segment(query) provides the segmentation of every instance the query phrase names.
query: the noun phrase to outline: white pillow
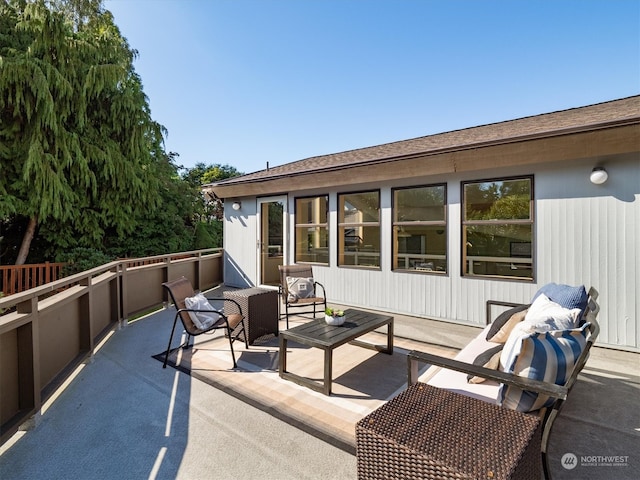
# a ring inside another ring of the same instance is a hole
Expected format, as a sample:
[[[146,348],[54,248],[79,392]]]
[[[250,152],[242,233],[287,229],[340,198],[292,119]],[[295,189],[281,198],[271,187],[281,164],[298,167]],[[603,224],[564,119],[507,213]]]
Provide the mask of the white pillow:
[[[545,294],[540,294],[531,305],[523,321],[515,325],[508,338],[502,351],[500,359],[500,369],[507,372],[520,352],[523,339],[534,333],[541,333],[549,331],[564,330],[571,330],[577,328],[581,312],[579,308],[571,309],[567,309],[552,301]]]
[[[531,305],[523,321],[521,327],[524,332],[532,333],[537,332],[543,332],[553,330],[564,330],[577,328],[579,323],[581,312],[580,308],[569,309],[565,308],[549,299],[545,294],[540,294]]]
[[[300,299],[315,297],[314,280],[312,277],[286,277],[288,293],[288,299],[289,303],[294,303]]]
[[[216,311],[214,307],[210,304],[208,300],[202,293],[199,293],[194,296],[185,298],[185,305],[187,309],[201,310]],[[210,327],[215,322],[216,318],[215,316],[199,312],[188,312],[189,316],[196,327],[202,330]]]
[[[500,371],[508,371],[515,359],[520,353],[523,339],[530,336],[532,332],[529,330],[530,326],[524,325],[524,321],[514,326],[501,352],[499,366]]]

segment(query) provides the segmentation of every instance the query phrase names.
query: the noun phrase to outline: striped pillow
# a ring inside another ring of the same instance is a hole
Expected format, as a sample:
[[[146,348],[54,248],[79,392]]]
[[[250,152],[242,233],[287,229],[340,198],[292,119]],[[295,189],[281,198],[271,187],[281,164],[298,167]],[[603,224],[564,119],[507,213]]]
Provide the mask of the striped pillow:
[[[572,372],[579,355],[585,350],[587,329],[590,324],[586,324],[576,329],[537,332],[521,337],[521,341],[514,344],[510,351],[503,350],[500,364],[508,366],[503,370],[524,377],[561,385],[565,384]],[[518,411],[529,412],[552,405],[555,399],[532,391],[524,391],[517,388],[503,384],[498,397],[502,406]]]

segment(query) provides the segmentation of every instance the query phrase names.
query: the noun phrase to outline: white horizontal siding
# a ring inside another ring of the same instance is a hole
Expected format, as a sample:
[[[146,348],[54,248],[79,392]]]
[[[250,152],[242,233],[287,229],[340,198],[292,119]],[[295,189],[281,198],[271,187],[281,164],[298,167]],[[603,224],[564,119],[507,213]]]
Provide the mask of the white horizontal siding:
[[[528,303],[538,287],[550,282],[594,286],[599,292],[601,334],[597,343],[635,350],[640,348],[640,157],[636,155],[607,160],[603,163],[610,177],[604,185],[596,186],[588,182],[589,174],[596,162],[591,160],[562,165],[504,171],[481,172],[477,177],[418,178],[405,181],[405,185],[448,182],[448,274],[444,275],[394,272],[390,269],[391,185],[354,186],[354,191],[369,188],[381,188],[382,268],[378,270],[336,267],[336,220],[337,191],[307,192],[329,194],[329,213],[331,266],[314,266],[314,276],[326,286],[328,301],[416,316],[479,325],[485,325],[485,306],[487,300]],[[460,277],[460,181],[523,174],[534,175],[535,209],[535,282]],[[245,206],[253,203],[243,201],[243,217],[239,220],[229,215],[225,224],[225,250],[235,267],[226,266],[225,281],[235,285],[247,279],[257,285],[255,212],[245,212]],[[293,263],[293,242],[289,246],[289,263]],[[293,196],[289,196],[289,211],[293,212]],[[289,214],[289,226],[295,219]]]

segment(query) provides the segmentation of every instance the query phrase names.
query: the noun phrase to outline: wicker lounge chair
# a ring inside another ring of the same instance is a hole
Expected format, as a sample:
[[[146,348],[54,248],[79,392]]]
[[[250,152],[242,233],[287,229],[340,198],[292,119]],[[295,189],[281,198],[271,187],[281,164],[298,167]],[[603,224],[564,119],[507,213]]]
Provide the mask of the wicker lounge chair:
[[[326,293],[323,285],[313,280],[313,275],[311,266],[307,265],[279,265],[280,277],[280,292],[283,297],[283,301],[285,305],[285,311],[287,330],[289,327],[289,319],[290,309],[296,309],[295,314],[313,314],[315,319],[317,307],[321,307],[321,312],[323,315],[326,308]],[[300,295],[298,291],[292,286],[292,279],[299,279],[306,282],[308,296]]]
[[[415,423],[416,408],[393,407],[411,399],[412,405],[433,404],[434,390],[444,389],[451,398],[447,398],[445,403],[467,405],[465,412],[460,410],[458,415],[466,419],[472,411],[478,429],[486,433],[497,423],[521,422],[524,417],[536,418],[540,426],[532,424],[528,427],[526,438],[531,437],[526,443],[521,445],[520,456],[514,457],[504,476],[494,476],[497,472],[491,471],[492,478],[518,478],[523,465],[530,462],[532,447],[539,459],[534,467],[539,469],[541,464],[545,478],[551,478],[547,454],[550,435],[553,425],[589,356],[589,352],[599,333],[599,326],[596,319],[599,309],[597,302],[598,292],[592,287],[588,293],[587,305],[582,317],[585,336],[585,346],[576,360],[572,372],[562,384],[549,383],[473,364],[471,359],[476,358],[478,351],[486,350],[488,326],[453,359],[412,350],[408,355],[408,379],[409,389],[403,398],[397,397],[381,408],[379,413],[374,412],[359,422],[356,428],[358,448],[358,468],[362,478],[437,478],[442,472],[430,476],[425,469],[407,477],[404,472],[395,477],[406,462],[418,462],[429,470],[443,465],[434,460],[431,443],[440,443],[442,437],[427,438],[429,434],[423,432],[422,445],[416,449],[416,440],[404,441],[409,437],[406,431],[407,425]],[[516,411],[496,405],[501,386],[550,397],[550,406],[529,412]],[[390,424],[390,420],[381,423],[374,415],[386,419],[391,411],[400,416],[392,421],[400,428],[405,429],[404,437],[399,442],[397,432]],[[463,448],[466,441],[473,441],[474,432],[467,433],[459,431],[452,433],[456,439],[455,444]],[[483,378],[489,380],[479,384],[468,384],[469,376]],[[454,449],[459,447],[454,445],[443,454],[448,458],[456,458]],[[433,366],[424,374],[419,375],[419,364],[425,364]],[[367,445],[374,435],[379,444],[374,450]],[[487,302],[494,304],[514,307],[518,305],[501,302]],[[379,477],[371,475],[372,471],[379,472],[382,467],[384,473]],[[475,469],[469,478],[480,475]],[[466,400],[458,399],[462,396],[471,397]],[[486,458],[487,462],[493,462],[495,458]]]
[[[196,294],[189,280],[184,277],[161,284],[168,292],[177,311],[175,316],[163,365],[165,369],[169,354],[181,347],[188,348],[191,338],[216,329],[224,329],[229,341],[234,368],[237,367],[233,346],[233,342],[242,334],[246,348],[248,348],[247,337],[245,333],[242,311],[240,305],[232,299],[216,299],[234,303],[239,313],[231,314],[226,314],[222,311],[213,309],[199,310],[186,308],[185,302],[187,298],[192,297]],[[178,318],[180,319],[187,334],[186,342],[171,350],[171,345]],[[213,316],[213,322],[205,328],[200,328],[194,324],[190,313],[203,313]]]

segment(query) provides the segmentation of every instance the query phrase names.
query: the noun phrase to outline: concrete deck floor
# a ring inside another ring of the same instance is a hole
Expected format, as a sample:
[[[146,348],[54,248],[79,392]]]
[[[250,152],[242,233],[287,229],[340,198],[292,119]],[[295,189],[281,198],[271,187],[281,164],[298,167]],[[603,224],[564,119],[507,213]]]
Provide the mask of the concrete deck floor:
[[[0,478],[9,480],[80,479],[356,479],[356,457],[308,434],[196,379],[170,368],[164,369],[151,357],[165,347],[173,316],[171,311],[163,310],[113,332],[102,344],[92,359],[78,368],[75,375],[44,406],[37,427],[17,434],[0,448]],[[554,478],[581,479],[640,478],[640,368],[640,355],[596,347],[587,365],[554,428],[550,451]],[[474,328],[395,315],[395,335],[459,349],[479,332]],[[560,467],[560,456],[572,452],[577,458],[577,467],[571,470]],[[605,465],[606,461],[595,457],[615,456],[626,457],[625,465]],[[581,435],[574,435],[578,423]]]

